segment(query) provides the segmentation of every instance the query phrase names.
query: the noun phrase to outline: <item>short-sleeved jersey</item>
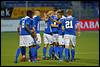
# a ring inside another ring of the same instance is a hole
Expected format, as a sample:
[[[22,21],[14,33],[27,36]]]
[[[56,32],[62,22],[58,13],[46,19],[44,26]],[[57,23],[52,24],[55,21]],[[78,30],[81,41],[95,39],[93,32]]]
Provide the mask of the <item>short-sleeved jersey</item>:
[[[28,17],[29,18],[22,18],[20,21],[20,35],[30,35],[29,31],[28,33],[25,27],[25,25],[28,25],[29,29],[31,30],[34,24],[33,23],[33,19],[32,19]]]
[[[58,27],[51,27],[52,31],[52,33],[58,33]],[[54,20],[57,20],[58,18],[54,15],[50,17]],[[57,26],[59,25],[55,22],[52,22],[51,20],[51,24],[56,24]]]
[[[34,26],[36,33],[40,33],[40,23],[41,19],[40,16],[33,16]]]
[[[75,26],[78,22],[76,18],[71,16],[70,16],[66,17],[67,18],[63,21],[63,25],[65,29],[64,30],[64,34],[75,35],[76,35],[76,30]]]
[[[53,33],[52,32],[51,27],[51,21],[49,17],[47,21],[45,21],[45,29],[44,33],[49,34]]]

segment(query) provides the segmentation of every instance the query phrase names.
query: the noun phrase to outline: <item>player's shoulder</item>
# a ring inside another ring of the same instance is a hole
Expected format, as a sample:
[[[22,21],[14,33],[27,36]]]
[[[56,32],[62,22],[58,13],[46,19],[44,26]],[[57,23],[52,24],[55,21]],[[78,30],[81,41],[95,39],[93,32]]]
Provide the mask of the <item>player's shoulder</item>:
[[[63,15],[62,18],[63,19],[65,19],[67,17]]]
[[[25,16],[24,20],[25,19],[31,18],[29,16]]]
[[[73,17],[74,22],[75,21],[78,21],[78,18],[77,17]]]
[[[34,15],[33,18],[36,18],[38,16]]]
[[[58,19],[57,16],[58,15],[52,15],[51,18],[54,19]]]
[[[33,18],[35,20],[41,20],[41,17],[39,16],[34,15]]]
[[[66,20],[75,20],[73,21],[77,20],[77,18],[73,16],[68,16],[67,15]]]
[[[60,19],[61,20],[65,20],[67,18],[63,15]]]
[[[29,16],[27,16],[23,19],[26,21],[27,21],[31,20]]]
[[[22,19],[21,17],[19,21],[21,22],[26,18],[23,17]]]

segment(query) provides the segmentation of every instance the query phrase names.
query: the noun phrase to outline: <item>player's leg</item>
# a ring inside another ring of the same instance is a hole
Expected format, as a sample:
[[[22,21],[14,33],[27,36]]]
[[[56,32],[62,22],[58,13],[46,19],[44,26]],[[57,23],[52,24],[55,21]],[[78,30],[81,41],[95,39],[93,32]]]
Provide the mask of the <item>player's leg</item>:
[[[36,52],[36,45],[32,45],[34,46],[29,46],[30,55],[30,59],[28,60],[35,62],[36,60],[35,54]]]
[[[53,49],[53,44],[50,44],[49,52],[48,53],[48,57],[52,59],[53,50],[54,48]]]
[[[47,36],[48,38],[47,34],[44,33],[44,37],[43,35],[44,40],[44,44],[45,44],[43,48],[43,59],[46,59],[46,54],[48,45],[48,41]]]
[[[53,38],[54,50],[55,55],[56,59],[59,59],[58,50],[59,52],[58,45],[59,45],[58,40],[58,34],[53,34]]]
[[[58,39],[59,43],[59,56],[60,60],[63,60],[63,51],[64,47],[63,49],[64,41],[61,35],[60,34]]]
[[[75,53],[75,48],[76,40],[76,36],[72,35],[71,36],[72,47],[71,50],[71,61],[74,61]]]
[[[53,47],[53,42],[52,38],[53,40],[52,35],[48,35],[48,39],[50,47],[49,50],[48,57],[51,58],[52,57],[52,53],[54,48]]]
[[[41,38],[40,34],[37,34],[37,36],[38,40],[36,41],[37,45],[36,44],[36,49],[39,49],[40,47],[41,42]]]
[[[26,59],[26,47],[25,46],[21,46],[23,47],[19,47],[21,48],[21,52],[22,56],[21,62],[24,62]]]
[[[22,57],[21,62],[24,62],[26,59],[26,43],[27,45],[26,40],[26,36],[20,36],[20,46]]]
[[[68,62],[70,60],[69,57],[69,51],[70,53],[69,48],[70,40],[70,36],[68,35],[64,35],[65,48],[65,53],[66,61]]]
[[[36,44],[36,54],[35,55],[37,59],[38,57],[38,50],[40,47],[41,42],[41,38],[40,34],[37,33],[37,38],[38,38],[37,42],[34,38],[34,40]]]
[[[27,38],[26,44],[27,42],[26,47],[29,47],[29,59],[34,62],[35,62],[36,58],[35,56],[36,52],[36,44],[34,43],[34,39],[30,36],[32,35],[27,35],[27,36],[26,40]]]
[[[20,47],[19,47],[16,52],[15,61],[13,62],[17,63],[18,62],[18,58],[21,51]]]

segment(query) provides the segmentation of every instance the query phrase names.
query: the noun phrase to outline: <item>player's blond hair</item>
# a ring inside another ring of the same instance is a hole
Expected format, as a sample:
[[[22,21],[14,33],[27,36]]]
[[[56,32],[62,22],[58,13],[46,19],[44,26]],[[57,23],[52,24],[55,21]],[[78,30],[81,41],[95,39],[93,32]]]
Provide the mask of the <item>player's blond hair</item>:
[[[67,9],[66,11],[67,15],[72,15],[73,13],[72,9]]]
[[[51,10],[47,12],[47,15],[50,15],[55,12]]]

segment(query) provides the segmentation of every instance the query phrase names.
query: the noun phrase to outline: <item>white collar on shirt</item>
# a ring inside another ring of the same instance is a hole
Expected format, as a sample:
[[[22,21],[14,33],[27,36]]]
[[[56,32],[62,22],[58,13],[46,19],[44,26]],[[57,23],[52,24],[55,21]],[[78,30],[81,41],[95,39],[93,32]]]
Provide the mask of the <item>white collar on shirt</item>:
[[[33,18],[37,17],[37,15],[34,15]]]
[[[30,18],[29,16],[26,16],[25,19]]]
[[[66,18],[63,14],[62,18]]]
[[[67,18],[72,18],[71,14],[70,16],[67,16]]]

